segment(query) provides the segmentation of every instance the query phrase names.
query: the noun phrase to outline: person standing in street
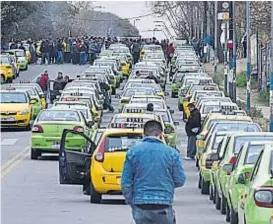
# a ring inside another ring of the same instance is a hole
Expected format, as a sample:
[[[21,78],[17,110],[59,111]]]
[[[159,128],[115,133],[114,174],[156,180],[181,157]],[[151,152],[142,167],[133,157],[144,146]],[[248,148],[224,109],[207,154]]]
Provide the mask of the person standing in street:
[[[175,50],[172,43],[170,43],[167,48],[166,52],[167,58],[167,66],[168,68],[170,63],[171,65],[171,61],[174,54]]]
[[[174,224],[175,220],[174,211],[172,206],[174,193],[175,188],[181,187],[185,184],[186,177],[179,153],[174,149],[166,145],[162,141],[164,138],[163,129],[161,123],[152,119],[144,124],[144,138],[141,143],[135,145],[130,148],[127,153],[122,174],[121,184],[122,192],[126,200],[126,203],[131,206],[133,218],[136,224]]]
[[[47,39],[46,41],[42,41],[40,48],[41,55],[42,59],[41,60],[41,64],[45,64],[46,59],[48,64],[49,62],[49,42]]]
[[[193,159],[195,159],[196,151],[196,142],[197,138],[196,137],[199,133],[201,129],[201,115],[199,111],[192,102],[187,105],[190,112],[188,119],[184,119],[185,123],[186,121],[186,125],[185,127],[188,138],[187,151],[187,155],[184,159],[188,160]]]
[[[140,53],[140,47],[139,43],[135,42],[137,41],[135,39],[131,47],[132,52],[133,56],[134,64],[135,64],[139,61]]]
[[[42,89],[46,96],[48,82],[49,78],[48,76],[48,72],[46,69],[42,75],[41,73],[40,79],[39,77],[38,83]]]

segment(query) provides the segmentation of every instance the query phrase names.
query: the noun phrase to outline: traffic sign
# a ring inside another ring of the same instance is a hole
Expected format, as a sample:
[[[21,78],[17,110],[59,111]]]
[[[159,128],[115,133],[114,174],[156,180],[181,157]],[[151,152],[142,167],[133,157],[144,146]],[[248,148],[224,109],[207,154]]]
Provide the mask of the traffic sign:
[[[218,15],[218,20],[229,20],[229,12],[219,12]]]

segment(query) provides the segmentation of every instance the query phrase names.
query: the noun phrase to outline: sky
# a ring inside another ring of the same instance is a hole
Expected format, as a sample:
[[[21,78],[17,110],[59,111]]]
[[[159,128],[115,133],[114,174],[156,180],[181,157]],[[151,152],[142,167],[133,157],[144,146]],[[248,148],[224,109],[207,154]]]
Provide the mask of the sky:
[[[135,17],[152,13],[152,12],[151,8],[147,2],[148,1],[97,1],[93,4],[97,6],[102,6],[102,8],[100,9],[96,9],[94,10],[101,11],[110,12],[122,18],[124,18]],[[153,31],[147,31],[149,30],[153,30],[155,27],[155,23],[152,21],[158,20],[162,20],[162,18],[157,18],[159,17],[153,15],[151,16],[144,17],[137,21],[135,21],[136,26],[140,32],[141,37],[152,37],[153,35]],[[162,31],[157,31],[154,36],[158,39],[167,39]],[[134,23],[133,19],[129,20],[132,24]],[[161,27],[157,27],[157,29],[161,30],[163,28]],[[165,18],[166,25],[169,26],[169,22],[168,24]]]

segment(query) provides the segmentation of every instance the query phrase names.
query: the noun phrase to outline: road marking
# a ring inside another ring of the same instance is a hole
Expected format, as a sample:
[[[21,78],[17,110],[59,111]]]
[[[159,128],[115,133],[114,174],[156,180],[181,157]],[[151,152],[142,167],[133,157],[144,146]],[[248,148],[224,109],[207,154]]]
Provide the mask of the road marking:
[[[1,179],[2,179],[16,167],[16,166],[22,162],[22,160],[26,158],[30,149],[30,147],[29,146],[15,156],[10,159],[7,161],[2,165],[1,166]]]
[[[17,141],[19,139],[5,139],[1,141],[0,145],[3,146],[7,146],[14,145]]]

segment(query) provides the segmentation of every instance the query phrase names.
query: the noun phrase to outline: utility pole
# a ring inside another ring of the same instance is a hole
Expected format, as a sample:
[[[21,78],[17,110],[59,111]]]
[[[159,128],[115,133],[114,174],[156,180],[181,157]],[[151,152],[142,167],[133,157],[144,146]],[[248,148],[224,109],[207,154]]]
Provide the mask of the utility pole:
[[[236,93],[236,15],[236,11],[235,7],[236,1],[232,2],[233,6],[232,7],[232,13],[233,31],[233,49],[232,47],[233,53],[232,63],[233,71],[232,88],[232,92],[233,100],[235,103],[237,98]]]
[[[270,62],[271,66],[270,81],[270,132],[273,132],[273,2],[271,2],[271,58]]]
[[[246,4],[246,22],[247,42],[247,99],[246,104],[247,114],[250,115],[251,109],[250,93],[251,91],[250,80],[251,74],[250,55],[251,57],[250,52],[250,1],[247,1]]]
[[[228,27],[228,20],[226,20],[224,21],[225,29],[224,28],[225,35],[224,52],[224,87],[225,93],[228,93],[228,55],[227,57],[228,50],[227,46],[228,38],[227,39],[228,31],[227,33]]]
[[[215,13],[214,21],[215,25],[214,36],[214,52],[215,50],[214,55],[214,77],[216,76],[217,70],[217,59],[218,55],[217,46],[218,42],[217,41],[217,32],[218,26],[217,21],[218,23],[217,18],[218,6],[217,1],[213,2],[215,3],[215,11],[214,15]]]

